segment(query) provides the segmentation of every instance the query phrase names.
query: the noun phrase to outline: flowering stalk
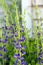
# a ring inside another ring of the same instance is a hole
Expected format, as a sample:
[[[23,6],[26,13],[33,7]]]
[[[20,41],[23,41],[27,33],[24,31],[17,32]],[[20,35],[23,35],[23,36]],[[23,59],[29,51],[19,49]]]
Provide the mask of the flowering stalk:
[[[14,56],[18,61],[17,65],[18,65],[19,62],[19,65],[23,64],[22,65],[24,64],[22,60],[22,56],[23,52],[22,51],[22,47],[21,42],[24,41],[24,36],[20,36],[20,29],[21,27],[20,26],[19,19],[17,6],[16,7],[16,18],[15,16],[16,20],[15,18],[16,24],[18,26],[16,26],[18,33],[18,43],[15,44],[16,49],[18,50],[17,54],[14,55]],[[15,2],[16,2],[16,1],[15,0]],[[13,4],[13,6],[14,6],[14,5]],[[20,39],[20,40],[19,41],[19,39]],[[25,52],[24,53],[25,55]]]
[[[12,36],[12,34],[10,33],[10,30],[12,30],[12,27],[9,26],[5,26],[6,33],[8,36],[6,36],[6,39],[8,39],[11,38],[12,39],[14,36],[16,40],[18,42],[18,44],[15,43],[16,51],[17,54],[15,54],[17,58],[16,59],[19,61],[20,65],[22,64],[23,65],[24,64],[24,60],[21,60],[24,59],[22,56],[26,53],[22,50],[22,45],[21,45],[22,40],[24,42],[25,39],[24,36],[20,36],[21,35],[22,30],[20,31],[19,16],[18,15],[17,7],[16,7],[16,17],[15,17],[15,21],[16,21],[16,29],[17,29],[17,31],[13,33],[13,36]],[[6,21],[8,22],[8,18],[6,18]],[[5,44],[6,42],[4,42],[4,40],[3,41]],[[7,31],[9,31],[8,34]],[[13,24],[12,26],[15,25]],[[20,60],[17,59],[20,59]],[[7,46],[7,44],[6,45]],[[13,5],[14,6],[14,5]],[[14,30],[14,29],[13,29]],[[9,33],[10,33],[10,34]],[[7,40],[6,40],[7,41]],[[18,40],[18,41],[17,40]],[[8,41],[9,42],[9,41]],[[18,50],[18,51],[17,51]]]

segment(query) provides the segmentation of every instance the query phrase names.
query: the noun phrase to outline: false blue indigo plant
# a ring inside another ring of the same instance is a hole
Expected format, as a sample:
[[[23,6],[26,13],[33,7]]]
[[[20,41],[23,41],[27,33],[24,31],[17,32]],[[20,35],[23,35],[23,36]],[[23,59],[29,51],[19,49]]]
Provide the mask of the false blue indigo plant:
[[[35,35],[33,39],[33,37],[31,38],[28,37],[28,35],[29,31],[28,33],[25,25],[25,22],[23,21],[24,22],[24,26],[20,25],[20,22],[19,17],[22,15],[18,13],[18,8],[16,4],[16,0],[13,0],[12,4],[10,5],[12,6],[8,6],[4,1],[5,0],[1,1],[3,0],[0,1],[1,2],[3,10],[4,10],[5,17],[6,21],[5,19],[6,23],[7,23],[9,24],[4,26],[6,27],[1,27],[5,30],[3,31],[4,33],[3,32],[2,37],[4,38],[0,39],[0,52],[1,50],[0,55],[0,59],[1,63],[0,64],[3,65],[38,65],[40,64],[38,63],[43,64],[43,60],[42,56],[43,58],[43,53],[41,43],[40,45],[41,39],[40,37],[42,36],[40,34],[42,33],[39,32],[40,30],[38,26],[36,30],[36,27],[34,27],[34,31]],[[14,10],[14,12],[11,11]],[[39,30],[39,31],[37,30],[38,28]]]

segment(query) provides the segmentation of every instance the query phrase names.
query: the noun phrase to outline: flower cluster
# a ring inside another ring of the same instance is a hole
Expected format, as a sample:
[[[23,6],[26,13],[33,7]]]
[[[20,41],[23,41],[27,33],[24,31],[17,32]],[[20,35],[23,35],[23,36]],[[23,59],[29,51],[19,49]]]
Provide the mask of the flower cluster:
[[[24,57],[22,56],[27,53],[23,49],[26,49],[26,46],[23,46],[20,43],[23,42],[25,39],[23,36],[20,38],[20,40],[18,41],[18,43],[15,44],[15,46],[18,51],[18,53],[14,54],[14,58],[16,58],[16,62],[14,63],[14,65],[18,65],[19,62],[19,65],[27,65],[27,63],[24,61]],[[15,64],[16,63],[16,64]]]
[[[15,61],[14,65],[19,65],[17,64],[22,65],[26,65],[28,64],[24,61],[24,57],[23,56],[27,53],[25,52],[26,46],[23,46],[23,44],[25,41],[25,36],[23,35],[24,31],[24,27],[22,26],[21,25],[20,34],[20,38],[16,40],[16,43],[14,40],[14,45],[16,49],[16,53],[14,55],[15,60],[16,58],[16,63]],[[15,36],[18,37],[18,35]],[[21,36],[21,34],[22,34],[22,35]]]
[[[39,62],[40,65],[43,64],[43,56],[42,45],[40,37],[38,38],[39,43],[39,47],[38,45],[39,51],[39,57],[37,58]],[[40,32],[38,32],[39,36],[40,36]]]
[[[24,56],[23,58],[24,54],[26,54],[25,50],[26,48],[27,47],[22,45],[24,44],[21,44],[25,42],[25,37],[23,33],[24,33],[24,28],[25,27],[21,26],[20,33],[20,38],[18,38],[18,31],[16,29],[16,24],[12,24],[11,26],[6,26],[2,28],[5,30],[5,33],[1,34],[3,35],[4,39],[0,39],[0,42],[3,43],[3,47],[0,48],[1,52],[2,50],[7,53],[9,51],[6,46],[7,44],[10,45],[14,45],[14,51],[16,47],[16,51],[14,55],[13,53],[15,60],[16,58],[16,62],[13,64],[16,65],[17,64],[18,65],[18,63],[21,65],[27,65],[27,64],[24,60]],[[4,56],[1,54],[0,55],[1,56],[3,56],[3,58],[7,60],[9,59],[4,55]],[[9,39],[10,39],[10,40],[9,41]]]
[[[14,31],[13,26],[14,28],[15,24],[10,25],[12,26],[6,26],[1,28],[4,30],[2,35],[2,39],[0,39],[0,59],[3,59],[3,62],[5,59],[7,63],[8,57],[7,58],[8,55],[8,51],[10,53],[11,52],[10,48],[13,49],[9,46],[13,45],[11,46],[14,48],[12,40],[13,40],[14,36]]]
[[[38,63],[43,64],[43,58],[42,60],[43,55],[42,46],[40,44],[39,49],[40,47],[40,52],[39,56],[40,62]]]

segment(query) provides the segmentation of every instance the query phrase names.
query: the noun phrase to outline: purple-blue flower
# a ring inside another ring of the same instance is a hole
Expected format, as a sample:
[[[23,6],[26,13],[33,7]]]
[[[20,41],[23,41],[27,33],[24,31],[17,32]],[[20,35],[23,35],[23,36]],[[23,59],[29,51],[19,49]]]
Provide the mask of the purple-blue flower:
[[[6,34],[6,39],[8,39],[8,36]]]
[[[1,53],[0,56],[3,56]]]
[[[26,54],[26,52],[22,50],[21,51],[22,54]]]
[[[24,32],[24,30],[20,30],[20,32]]]
[[[2,48],[4,47],[0,47],[0,50],[4,49]]]
[[[23,59],[21,62],[21,65],[27,65],[27,64]]]
[[[17,65],[18,61],[18,59],[17,59],[14,64],[15,65]]]
[[[20,36],[22,37],[17,41],[20,42],[24,42],[25,41],[25,37],[24,36]]]
[[[7,52],[6,48],[4,48],[4,52]]]
[[[5,56],[2,58],[8,60],[8,57]]]
[[[5,27],[6,31],[8,29],[6,25]]]
[[[14,40],[14,43],[16,43],[16,40]]]
[[[9,30],[13,30],[13,27],[11,26],[10,25]]]
[[[15,59],[16,58],[20,58],[20,54],[14,54]]]
[[[1,38],[0,41],[1,43]]]
[[[16,33],[15,31],[15,37],[19,36],[18,35],[17,31]]]
[[[42,61],[41,59],[40,64],[43,64],[43,60]]]
[[[14,36],[15,35],[11,35],[10,38],[13,38]]]
[[[20,40],[23,41],[25,40],[25,37],[23,36],[21,36]]]
[[[15,46],[17,49],[21,49],[23,47],[19,44],[15,44]]]

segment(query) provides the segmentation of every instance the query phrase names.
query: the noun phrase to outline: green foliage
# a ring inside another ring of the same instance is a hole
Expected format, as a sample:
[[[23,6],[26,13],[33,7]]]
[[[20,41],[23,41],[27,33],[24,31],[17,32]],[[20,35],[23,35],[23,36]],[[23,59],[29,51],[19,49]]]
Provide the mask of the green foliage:
[[[13,27],[14,31],[17,31],[18,32],[18,37],[12,39],[8,38],[8,43],[7,44],[4,44],[4,45],[2,44],[3,46],[5,46],[7,50],[7,51],[4,56],[6,56],[9,59],[5,61],[5,59],[4,60],[0,59],[1,62],[0,65],[2,65],[3,62],[5,63],[3,65],[13,65],[16,59],[13,57],[16,52],[16,50],[18,52],[16,49],[15,50],[14,43],[12,41],[15,40],[15,39],[18,40],[20,38],[20,36],[25,36],[25,41],[21,43],[22,46],[26,46],[25,52],[26,51],[26,54],[24,55],[25,61],[28,63],[28,65],[39,65],[39,60],[36,59],[39,57],[40,49],[39,49],[39,46],[42,46],[42,44],[41,44],[42,42],[41,41],[42,41],[42,37],[41,36],[39,38],[37,34],[38,34],[39,31],[41,32],[40,30],[41,29],[39,24],[39,29],[37,30],[37,28],[36,28],[36,24],[33,23],[34,24],[34,32],[35,33],[33,38],[30,38],[28,34],[29,33],[28,30],[26,29],[26,24],[23,17],[21,17],[23,15],[19,14],[19,11],[17,6],[16,0],[13,0],[12,4],[9,6],[5,2],[1,0],[0,3],[1,3],[3,10],[6,17],[5,16],[6,24],[7,26],[10,26],[12,24],[16,23],[16,27],[15,28]],[[20,26],[20,18],[22,19],[23,22],[22,23],[23,24],[24,23],[24,32],[20,33],[20,30],[21,30],[21,26]],[[36,31],[38,31],[36,32]],[[16,28],[16,29],[15,28]],[[7,31],[6,31],[7,32]],[[9,35],[8,35],[9,36]],[[1,45],[0,45],[1,46]],[[5,61],[5,62],[4,61]]]

